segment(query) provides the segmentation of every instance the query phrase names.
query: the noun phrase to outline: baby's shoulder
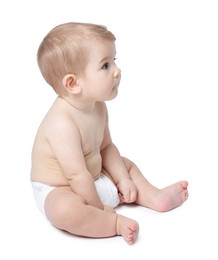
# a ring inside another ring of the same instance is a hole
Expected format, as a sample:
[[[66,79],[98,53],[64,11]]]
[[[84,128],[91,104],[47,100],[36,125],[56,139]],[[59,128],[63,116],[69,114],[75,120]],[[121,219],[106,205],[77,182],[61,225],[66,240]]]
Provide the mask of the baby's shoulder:
[[[53,132],[56,130],[54,129],[60,130],[64,130],[64,128],[69,128],[69,126],[72,127],[75,125],[72,114],[67,109],[56,102],[55,102],[48,111],[45,116],[42,122],[42,124],[43,128]]]

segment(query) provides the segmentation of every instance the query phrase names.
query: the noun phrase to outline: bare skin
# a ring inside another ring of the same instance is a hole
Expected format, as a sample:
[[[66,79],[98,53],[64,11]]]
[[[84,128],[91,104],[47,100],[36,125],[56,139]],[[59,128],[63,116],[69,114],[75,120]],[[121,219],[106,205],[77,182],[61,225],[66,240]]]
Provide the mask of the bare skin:
[[[124,158],[124,162],[131,177],[131,178],[136,186],[138,191],[138,195],[135,203],[140,205],[160,212],[164,212],[169,211],[179,206],[188,199],[188,181],[181,181],[173,184],[162,189],[159,189],[150,184],[146,178],[142,174],[136,165],[126,158]]]
[[[136,240],[138,235],[139,229],[138,223],[136,221],[116,213],[115,210],[107,206],[104,207],[104,210],[101,210],[95,207],[85,204],[83,199],[79,196],[75,194],[74,195],[69,188],[66,187],[62,188],[57,188],[48,194],[46,199],[45,206],[46,214],[51,223],[55,226],[60,229],[76,235],[88,237],[102,238],[103,237],[110,237],[118,235],[122,236],[127,243],[130,244],[134,243]]]
[[[128,244],[133,244],[137,238],[139,230],[139,226],[136,221],[121,215],[116,214],[115,210],[109,207],[104,207],[104,210],[100,210],[95,207],[86,204],[83,198],[75,194],[67,187],[59,187],[48,194],[46,201],[45,208],[48,219],[58,228],[80,236],[93,237],[110,237],[118,235],[121,235]],[[161,212],[169,211],[170,210],[181,205],[188,197],[187,187],[188,183],[184,181],[179,182],[162,189],[158,189],[150,184],[144,177],[136,166],[130,160],[123,158],[130,175],[138,190],[138,196],[135,202],[137,204]]]
[[[90,49],[89,62],[86,69],[86,76],[81,75],[67,74],[63,79],[63,88],[66,95],[58,97],[40,125],[35,140],[32,153],[32,161],[31,180],[58,187],[48,194],[45,203],[45,212],[50,222],[56,227],[75,235],[96,238],[121,235],[128,244],[132,244],[136,241],[140,227],[136,221],[116,213],[114,209],[103,205],[97,193],[94,182],[102,172],[114,182],[120,194],[120,200],[126,203],[134,203],[161,212],[168,211],[181,205],[188,197],[187,182],[183,181],[173,184],[163,189],[159,189],[150,184],[134,163],[120,155],[118,150],[112,141],[109,130],[107,109],[104,101],[110,100],[116,97],[121,75],[120,69],[114,64],[115,50],[114,42],[106,42],[102,43],[96,42]]]

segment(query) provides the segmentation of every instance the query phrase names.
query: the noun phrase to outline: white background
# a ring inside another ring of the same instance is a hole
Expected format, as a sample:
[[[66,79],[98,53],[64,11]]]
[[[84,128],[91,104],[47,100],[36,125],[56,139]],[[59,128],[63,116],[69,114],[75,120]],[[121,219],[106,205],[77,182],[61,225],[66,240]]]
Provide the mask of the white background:
[[[7,0],[0,3],[0,69],[1,73],[0,114],[1,125],[0,134],[1,173],[0,202],[0,236],[1,240],[0,259],[86,259],[124,259],[128,257],[135,259],[199,259],[218,259],[217,249],[218,219],[217,206],[218,136],[218,8],[215,1],[208,0],[160,1],[79,0],[43,1]],[[108,103],[112,136],[122,154],[136,162],[148,180],[158,187],[162,187],[182,179],[189,180],[190,199],[181,207],[167,213],[159,213],[139,207],[131,206],[119,208],[119,212],[135,219],[140,223],[140,233],[138,241],[132,246],[128,246],[121,237],[102,239],[78,238],[59,231],[52,227],[36,208],[29,180],[32,144],[39,124],[55,98],[54,92],[43,80],[36,63],[37,48],[45,34],[56,25],[69,21],[92,22],[106,25],[117,37],[117,62],[122,70],[122,78],[118,97]]]

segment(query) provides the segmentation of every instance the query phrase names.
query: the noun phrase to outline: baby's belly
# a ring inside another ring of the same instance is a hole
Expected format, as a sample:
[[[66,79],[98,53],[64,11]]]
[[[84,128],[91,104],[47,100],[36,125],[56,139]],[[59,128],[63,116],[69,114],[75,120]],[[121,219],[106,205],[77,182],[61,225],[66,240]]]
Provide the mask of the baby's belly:
[[[68,186],[68,182],[61,168],[53,166],[52,168],[48,167],[40,167],[39,165],[36,167],[32,167],[31,174],[31,181],[38,182],[54,186]]]
[[[43,162],[41,159],[37,164],[33,164],[31,172],[31,181],[44,183],[49,185],[58,186],[69,186],[69,184],[67,179],[61,167],[57,161],[55,160],[48,160]],[[93,156],[89,158],[86,158],[86,163],[88,171],[92,174],[94,180],[96,179],[100,176],[102,168],[102,161],[100,156]]]
[[[86,163],[88,171],[92,174],[93,178],[96,179],[100,176],[102,168],[102,160],[100,155],[99,154],[95,154],[95,155],[89,158],[84,158],[86,159]]]

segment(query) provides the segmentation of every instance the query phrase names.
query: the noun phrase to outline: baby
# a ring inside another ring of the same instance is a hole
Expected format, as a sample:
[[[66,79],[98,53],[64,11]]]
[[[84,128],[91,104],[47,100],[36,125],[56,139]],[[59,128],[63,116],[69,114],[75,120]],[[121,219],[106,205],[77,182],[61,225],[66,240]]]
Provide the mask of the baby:
[[[75,235],[88,237],[99,238],[121,235],[129,245],[134,243],[138,237],[139,225],[135,220],[116,213],[114,208],[120,203],[134,203],[161,212],[168,211],[179,206],[188,198],[187,181],[180,181],[162,189],[158,189],[149,183],[134,163],[128,159],[121,156],[116,146],[112,141],[108,124],[108,115],[105,101],[112,100],[117,96],[121,73],[115,62],[116,57],[115,36],[103,26],[92,24],[71,22],[60,25],[51,30],[43,40],[38,50],[38,64],[44,78],[57,94],[57,98],[43,120],[38,130],[32,150],[32,161],[31,178],[35,199],[40,210],[55,227]]]

